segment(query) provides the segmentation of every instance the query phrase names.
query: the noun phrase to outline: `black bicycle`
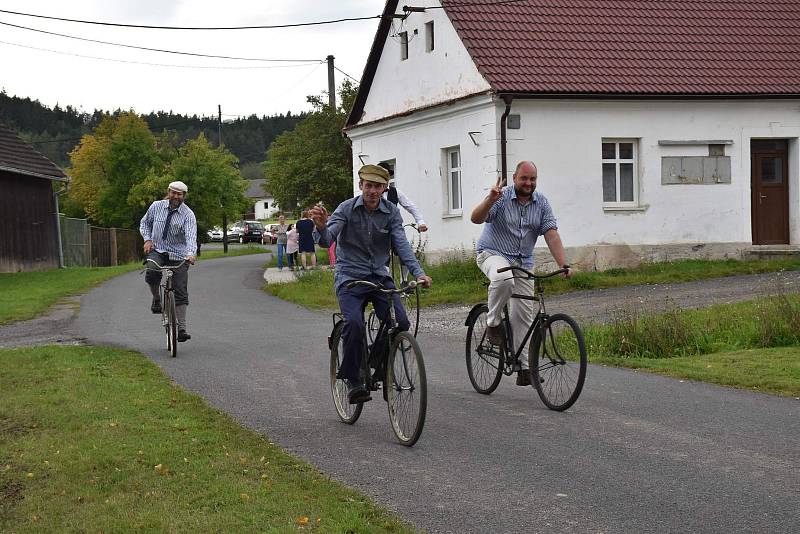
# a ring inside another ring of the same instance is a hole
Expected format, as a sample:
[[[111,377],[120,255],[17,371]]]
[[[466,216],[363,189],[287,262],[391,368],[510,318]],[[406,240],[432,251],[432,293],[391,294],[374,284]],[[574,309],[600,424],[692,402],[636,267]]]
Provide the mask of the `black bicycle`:
[[[165,328],[167,339],[167,349],[173,358],[177,356],[177,331],[178,329],[176,316],[174,290],[172,283],[172,279],[174,272],[184,264],[186,259],[175,265],[163,266],[154,260],[149,258],[144,263],[150,262],[154,264],[163,274],[160,285],[160,296],[162,307],[162,324]]]
[[[466,339],[466,361],[469,378],[475,390],[483,394],[491,394],[497,387],[503,374],[509,376],[521,370],[520,358],[529,338],[530,342],[528,357],[532,383],[544,404],[552,410],[563,411],[573,405],[580,395],[585,379],[587,367],[587,353],[582,332],[576,321],[565,314],[548,315],[545,307],[543,279],[567,272],[565,268],[543,275],[537,275],[517,265],[498,269],[498,273],[513,271],[521,273],[520,278],[534,281],[534,295],[511,294],[511,298],[539,301],[539,308],[516,353],[507,305],[503,309],[502,327],[505,338],[500,346],[490,343],[486,334],[488,306],[484,303],[475,305],[470,312],[465,323],[468,328]]]
[[[409,332],[416,338],[418,331],[420,312],[420,296],[418,287],[413,291],[409,291],[399,294],[410,324]],[[402,263],[399,257],[392,252],[390,256],[390,274],[397,288],[408,284],[413,280],[408,270]],[[403,227],[408,241],[417,259],[421,262],[424,245],[419,229],[415,223],[407,223]],[[379,322],[373,310],[371,310],[366,324],[370,344],[373,342],[378,331]]]
[[[382,390],[384,399],[387,403],[390,422],[395,436],[405,446],[413,446],[420,437],[426,417],[427,395],[426,376],[423,355],[415,337],[408,332],[397,330],[392,295],[417,290],[415,281],[396,289],[388,289],[368,281],[354,281],[347,284],[348,288],[357,285],[365,285],[389,297],[389,317],[387,321],[379,321],[377,335],[371,343],[364,336],[360,371],[362,380],[369,391]],[[348,388],[345,381],[336,377],[343,359],[343,345],[342,332],[345,322],[341,313],[334,313],[333,318],[333,328],[328,340],[330,351],[330,379],[332,395],[337,414],[344,423],[352,424],[357,421],[363,409],[363,403],[350,404],[348,398]]]

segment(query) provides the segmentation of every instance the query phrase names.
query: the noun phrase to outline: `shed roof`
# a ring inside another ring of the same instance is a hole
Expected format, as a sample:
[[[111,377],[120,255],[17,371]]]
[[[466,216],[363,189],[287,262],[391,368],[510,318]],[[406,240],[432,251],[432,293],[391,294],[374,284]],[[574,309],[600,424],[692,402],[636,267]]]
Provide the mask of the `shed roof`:
[[[265,191],[263,186],[266,182],[266,179],[255,179],[251,180],[248,180],[248,187],[244,194],[248,198],[254,198],[256,199],[268,197],[270,195]]]
[[[25,142],[12,130],[0,123],[0,170],[17,174],[62,181],[67,181],[68,177],[60,168]]]

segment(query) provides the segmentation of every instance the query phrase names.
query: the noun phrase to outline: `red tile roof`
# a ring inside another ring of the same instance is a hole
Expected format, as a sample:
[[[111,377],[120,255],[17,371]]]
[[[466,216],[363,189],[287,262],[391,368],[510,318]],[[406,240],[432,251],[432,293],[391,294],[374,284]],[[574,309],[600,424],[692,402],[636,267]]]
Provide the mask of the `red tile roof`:
[[[20,174],[64,181],[68,179],[65,173],[56,165],[17,136],[15,132],[0,123],[0,170]]]
[[[484,0],[442,0],[445,10],[480,71],[496,92],[563,94],[679,95],[800,95],[800,0],[716,0],[694,1],[660,0]]]

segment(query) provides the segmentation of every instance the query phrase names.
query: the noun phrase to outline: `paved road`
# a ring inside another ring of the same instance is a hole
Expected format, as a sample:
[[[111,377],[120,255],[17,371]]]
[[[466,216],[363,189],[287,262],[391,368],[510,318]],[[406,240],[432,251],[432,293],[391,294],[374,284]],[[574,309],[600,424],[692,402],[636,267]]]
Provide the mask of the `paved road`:
[[[149,302],[139,274],[121,276],[85,295],[75,327],[88,341],[134,348],[147,354],[177,382],[330,475],[365,492],[418,527],[433,532],[477,533],[522,532],[796,532],[800,523],[800,407],[799,401],[618,369],[591,366],[584,394],[570,412],[559,414],[545,409],[532,389],[515,387],[507,378],[490,398],[473,392],[465,374],[462,337],[420,334],[428,369],[429,391],[428,419],[421,439],[412,450],[396,444],[389,428],[385,406],[379,399],[369,403],[357,425],[339,424],[330,400],[325,340],[331,325],[328,314],[312,313],[261,292],[263,255],[202,262],[191,270],[190,342],[181,345],[177,360],[167,357],[156,317],[146,312]]]

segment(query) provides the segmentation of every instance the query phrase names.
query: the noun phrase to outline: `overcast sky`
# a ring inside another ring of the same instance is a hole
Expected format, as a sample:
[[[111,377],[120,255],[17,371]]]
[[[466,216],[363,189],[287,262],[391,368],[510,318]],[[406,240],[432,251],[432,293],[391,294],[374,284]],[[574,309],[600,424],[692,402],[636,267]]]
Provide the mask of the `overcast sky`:
[[[298,112],[309,109],[304,97],[327,90],[327,71],[325,63],[288,64],[203,58],[131,49],[83,41],[0,25],[0,86],[10,95],[37,99],[46,105],[71,105],[84,111],[130,109],[143,113],[159,110],[201,115],[216,115],[219,103],[225,119],[240,115]],[[268,59],[293,59],[323,61],[327,55],[334,54],[336,67],[359,80],[378,24],[378,19],[299,28],[225,31],[191,31],[118,28],[57,21],[0,13],[0,22],[91,39],[193,53]],[[0,9],[65,18],[131,24],[170,26],[229,26],[285,24],[381,15],[385,0],[250,0],[76,0],[69,2],[50,0],[0,0]],[[202,67],[251,67],[246,69],[214,69]],[[336,71],[337,87],[345,75]],[[138,64],[133,62],[159,64],[168,66]],[[79,56],[119,60],[110,61]]]

